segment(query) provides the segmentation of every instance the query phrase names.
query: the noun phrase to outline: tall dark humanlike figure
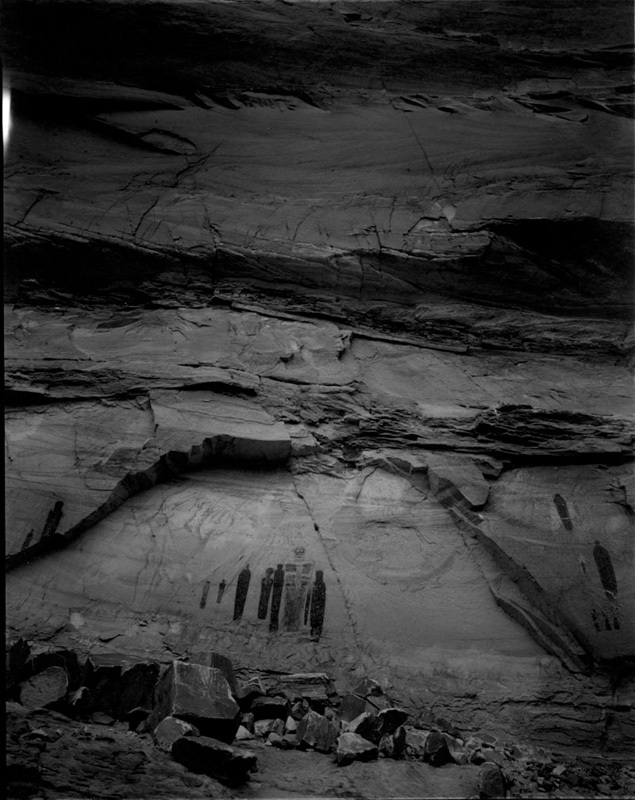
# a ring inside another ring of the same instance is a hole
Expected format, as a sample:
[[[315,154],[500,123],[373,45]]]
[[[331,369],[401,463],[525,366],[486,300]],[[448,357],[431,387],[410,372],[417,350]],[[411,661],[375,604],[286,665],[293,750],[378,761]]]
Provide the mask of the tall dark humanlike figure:
[[[251,574],[248,563],[246,566],[239,574],[237,582],[234,609],[234,614],[233,619],[236,620],[242,617],[247,596],[251,577]]]
[[[287,578],[284,609],[283,616],[283,622],[285,629],[290,631],[299,630],[304,604],[306,589],[297,575],[293,575],[291,579]]]
[[[567,504],[564,498],[559,494],[554,494],[554,501],[555,505],[564,527],[567,531],[571,531],[574,529],[571,521]]]
[[[593,554],[597,567],[602,585],[607,595],[610,599],[614,599],[617,592],[617,582],[613,565],[609,552],[596,540]]]
[[[271,607],[270,622],[269,631],[278,631],[279,615],[281,604],[285,573],[282,564],[278,564],[273,576],[273,581]]]
[[[206,581],[201,598],[200,603],[200,607],[201,609],[205,608],[208,594],[210,586],[210,581]]]
[[[311,591],[311,604],[310,613],[311,637],[319,638],[322,633],[325,610],[326,590],[326,586],[323,579],[323,571],[317,569],[315,582]]]
[[[307,625],[309,620],[309,616],[312,597],[312,588],[309,588],[306,598],[304,613],[304,625]]]
[[[226,582],[223,578],[219,584],[218,589],[217,599],[216,603],[221,603],[224,593],[226,586]]]
[[[274,571],[273,568],[267,568],[265,577],[263,576],[261,584],[261,592],[258,607],[258,619],[266,619],[267,615],[270,597],[273,584],[273,575]]]

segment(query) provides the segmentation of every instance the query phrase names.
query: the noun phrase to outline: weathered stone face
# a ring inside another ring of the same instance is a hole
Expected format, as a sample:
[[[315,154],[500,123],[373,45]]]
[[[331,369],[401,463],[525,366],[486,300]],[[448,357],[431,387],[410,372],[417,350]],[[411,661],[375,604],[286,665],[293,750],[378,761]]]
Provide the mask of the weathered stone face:
[[[173,743],[179,738],[185,736],[198,736],[199,732],[196,727],[176,717],[168,716],[161,720],[154,730],[152,734],[155,744],[164,751],[170,752]]]
[[[160,680],[155,693],[154,704],[150,725],[157,724],[166,717],[175,717],[191,723],[205,736],[214,733],[214,738],[227,742],[232,742],[240,723],[240,709],[232,697],[228,683],[220,670],[199,665],[175,661],[170,666]]]
[[[296,733],[298,741],[301,747],[306,747],[314,749],[319,752],[328,753],[334,749],[338,736],[339,731],[338,727],[330,720],[314,711],[309,711],[299,724]]]
[[[156,662],[181,657],[215,668],[211,653],[227,653],[238,669],[333,675],[344,689],[369,700],[342,699],[345,720],[396,703],[411,714],[500,728],[551,741],[602,742],[631,730],[610,720],[631,702],[620,670],[635,653],[633,567],[632,284],[631,67],[622,39],[633,12],[626,0],[576,4],[555,0],[545,12],[501,0],[433,3],[92,2],[7,0],[3,9],[3,69],[13,100],[13,128],[6,152],[5,211],[7,255],[6,370],[7,621],[11,641],[21,636],[93,656],[117,654]],[[190,686],[180,665],[172,687],[162,687],[165,714],[202,706],[231,730],[237,713],[230,697],[205,706],[202,671]],[[119,719],[146,699],[153,675],[119,676],[105,669],[101,710]],[[328,681],[301,679],[281,684],[296,720],[328,703]],[[244,712],[260,690],[245,690],[221,667]],[[389,700],[358,682],[369,673],[395,694]],[[554,696],[569,709],[569,721],[548,712]]]
[[[171,751],[173,758],[193,772],[206,774],[233,785],[243,783],[249,779],[249,774],[255,770],[257,765],[257,759],[255,754],[249,751],[235,749],[221,741],[205,736],[194,737],[189,736],[179,738],[172,744]]]
[[[375,760],[378,756],[378,749],[376,745],[366,740],[358,734],[351,732],[347,732],[340,735],[337,742],[336,758],[338,765],[345,766],[355,761],[362,761],[362,762]]]
[[[28,708],[45,708],[50,707],[63,700],[68,689],[68,676],[64,668],[52,666],[39,673],[20,685],[20,702]]]

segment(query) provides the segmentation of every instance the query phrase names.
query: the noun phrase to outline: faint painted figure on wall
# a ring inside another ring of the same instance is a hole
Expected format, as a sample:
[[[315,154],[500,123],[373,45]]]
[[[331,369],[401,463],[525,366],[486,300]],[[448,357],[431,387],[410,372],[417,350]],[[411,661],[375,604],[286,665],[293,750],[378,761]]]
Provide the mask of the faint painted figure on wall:
[[[326,586],[323,579],[323,570],[317,570],[314,584],[311,590],[310,622],[311,628],[311,637],[319,639],[322,633],[325,610],[326,592]]]
[[[564,527],[567,531],[571,531],[574,529],[571,521],[567,504],[564,498],[559,494],[554,494],[554,501],[555,505]]]
[[[210,581],[206,581],[203,590],[200,602],[200,609],[204,609],[206,605],[208,594],[210,586]]]
[[[300,626],[306,590],[305,586],[302,585],[300,577],[297,573],[290,576],[287,572],[287,582],[285,588],[285,601],[283,621],[286,630],[298,630]]]
[[[285,574],[282,564],[278,564],[273,576],[272,597],[271,604],[270,623],[269,628],[272,632],[278,630],[279,622],[279,618]]]
[[[31,529],[27,535],[22,545],[21,549],[25,549],[30,546],[34,536],[34,529]]]
[[[617,601],[617,581],[610,553],[596,539],[593,554],[599,576],[606,598],[601,610],[604,622],[604,628],[609,631],[613,629],[620,630],[619,609]],[[592,612],[592,618],[596,631],[601,630],[600,620],[598,612],[595,608]]]
[[[312,597],[312,587],[310,587],[307,592],[304,611],[304,617],[303,621],[305,626],[309,624],[309,619],[310,609]]]
[[[49,513],[40,538],[45,538],[52,535],[56,532],[63,515],[63,510],[64,502],[57,500],[53,508]]]
[[[258,619],[266,619],[269,605],[269,602],[273,585],[273,568],[267,568],[265,576],[263,576],[261,584],[261,592],[258,607]]]
[[[237,581],[233,619],[236,620],[242,618],[242,617],[251,579],[251,572],[248,563],[239,574]]]
[[[615,573],[610,555],[606,549],[596,539],[593,554],[597,567],[602,585],[606,593],[608,598],[614,598],[617,593],[617,583]]]
[[[219,584],[217,596],[217,603],[221,603],[226,586],[226,582],[223,578]]]

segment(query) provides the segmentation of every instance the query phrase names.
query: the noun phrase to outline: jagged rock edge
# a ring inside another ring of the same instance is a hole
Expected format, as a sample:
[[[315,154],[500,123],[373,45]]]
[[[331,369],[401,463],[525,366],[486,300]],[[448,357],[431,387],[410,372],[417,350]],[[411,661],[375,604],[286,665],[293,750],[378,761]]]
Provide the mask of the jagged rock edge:
[[[274,442],[271,453],[252,458],[232,451],[234,444],[251,440],[223,434],[204,438],[200,444],[194,445],[187,451],[169,450],[158,457],[147,469],[125,475],[113,488],[108,499],[92,512],[62,534],[55,533],[16,553],[6,557],[5,562],[7,572],[53,551],[62,549],[117,509],[129,498],[183,473],[213,466],[217,457],[223,465],[274,467],[285,463],[291,452],[290,439],[281,452],[279,442]]]

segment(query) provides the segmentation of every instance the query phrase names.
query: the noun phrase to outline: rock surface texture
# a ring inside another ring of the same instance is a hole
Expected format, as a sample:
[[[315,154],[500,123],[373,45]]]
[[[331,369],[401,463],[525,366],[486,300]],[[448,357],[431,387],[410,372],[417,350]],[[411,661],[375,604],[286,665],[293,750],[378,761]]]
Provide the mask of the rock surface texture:
[[[110,685],[111,705],[93,710],[118,720],[147,706],[149,672],[120,665],[190,658],[187,670],[214,677],[225,693],[231,740],[253,698],[255,722],[280,718],[284,741],[286,721],[314,715],[311,736],[336,741],[339,732],[325,715],[332,677],[347,693],[345,721],[391,708],[380,691],[359,690],[359,679],[372,674],[410,718],[446,717],[468,734],[484,730],[549,746],[628,753],[635,740],[633,672],[635,661],[632,268],[632,7],[626,0],[489,1],[315,0],[5,0],[1,20],[4,78],[11,95],[12,126],[4,157],[7,570],[7,635],[92,659],[92,686],[66,685],[56,662],[39,666],[22,686],[29,715],[72,690],[79,708],[100,685]],[[417,769],[384,760],[347,766],[362,795],[428,796]],[[421,742],[396,720],[374,738],[398,737],[383,744],[471,759],[470,744],[452,754],[452,730]],[[263,682],[244,709],[236,683],[241,670],[260,670]],[[203,759],[200,740],[182,737],[183,760]],[[267,749],[269,762],[326,756]],[[186,717],[173,690],[162,714]],[[191,777],[193,798],[212,786],[207,776]],[[156,797],[185,791],[174,765],[170,786]],[[151,763],[117,743],[126,764]],[[59,780],[59,791],[73,797],[71,773]],[[24,673],[17,647],[8,670]],[[272,675],[280,677],[278,697],[267,693]],[[231,656],[237,675],[216,657]],[[352,754],[354,732],[341,732]],[[102,757],[88,732],[84,743]]]

